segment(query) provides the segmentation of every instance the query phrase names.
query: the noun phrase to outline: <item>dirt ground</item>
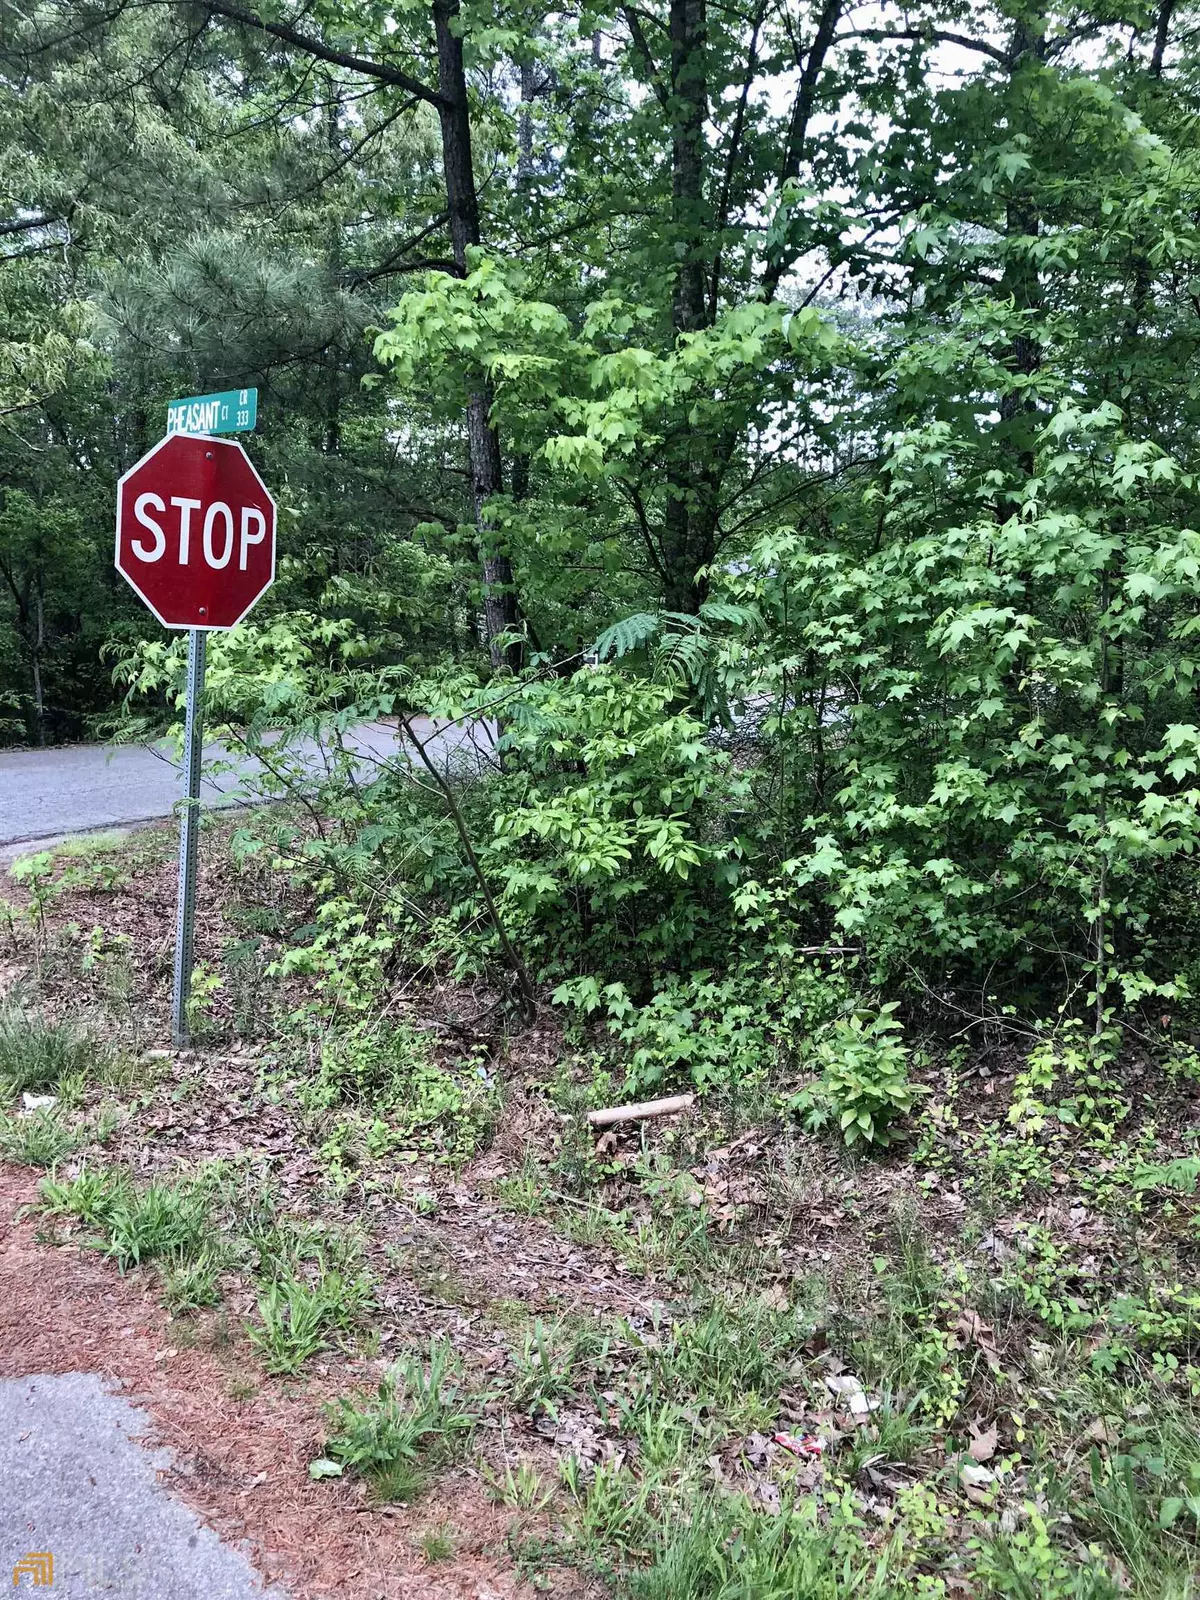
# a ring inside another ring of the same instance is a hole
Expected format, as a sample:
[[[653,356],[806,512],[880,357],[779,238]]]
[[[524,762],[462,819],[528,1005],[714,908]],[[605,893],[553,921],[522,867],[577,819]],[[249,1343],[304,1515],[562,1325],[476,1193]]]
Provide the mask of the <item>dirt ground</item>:
[[[247,1399],[234,1399],[228,1391],[241,1362],[236,1347],[182,1348],[173,1342],[171,1320],[156,1300],[153,1281],[144,1273],[122,1277],[95,1253],[39,1243],[35,1218],[23,1213],[36,1196],[37,1178],[23,1170],[0,1167],[0,1377],[95,1371],[156,1419],[159,1443],[169,1446],[177,1461],[167,1483],[227,1541],[242,1544],[265,1579],[285,1585],[300,1600],[333,1594],[375,1600],[511,1600],[540,1592],[516,1575],[502,1551],[513,1516],[487,1499],[476,1476],[444,1477],[418,1507],[369,1508],[356,1486],[310,1481],[307,1464],[320,1450],[322,1385],[265,1385]],[[455,1552],[447,1566],[428,1564],[420,1552],[419,1535],[427,1528],[445,1529]],[[559,1581],[554,1592],[569,1594]]]

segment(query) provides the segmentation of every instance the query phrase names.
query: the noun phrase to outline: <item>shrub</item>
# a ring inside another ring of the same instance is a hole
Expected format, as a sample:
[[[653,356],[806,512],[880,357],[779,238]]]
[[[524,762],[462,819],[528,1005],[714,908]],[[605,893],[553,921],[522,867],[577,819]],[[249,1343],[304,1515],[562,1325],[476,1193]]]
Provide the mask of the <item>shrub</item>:
[[[815,1130],[834,1118],[847,1144],[887,1145],[894,1136],[893,1120],[909,1111],[921,1090],[908,1081],[908,1050],[903,1041],[901,1026],[894,1016],[896,1003],[885,1004],[874,1016],[855,1015],[836,1021],[816,1043],[816,1059],[822,1070],[821,1083],[793,1098],[793,1108],[805,1114],[806,1125]]]

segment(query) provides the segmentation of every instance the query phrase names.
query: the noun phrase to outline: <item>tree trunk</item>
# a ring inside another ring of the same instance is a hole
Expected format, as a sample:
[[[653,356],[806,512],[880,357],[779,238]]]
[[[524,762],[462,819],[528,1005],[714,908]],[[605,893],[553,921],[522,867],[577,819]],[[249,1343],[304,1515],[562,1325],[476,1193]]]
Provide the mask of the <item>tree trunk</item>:
[[[502,468],[499,438],[490,421],[492,390],[482,373],[467,402],[467,428],[473,502],[479,538],[479,555],[483,580],[485,627],[492,664],[518,669],[522,661],[520,644],[500,645],[499,635],[519,631],[520,619],[509,556],[496,549],[494,530],[485,513],[488,500],[502,492]],[[453,258],[460,274],[468,271],[468,250],[480,243],[479,207],[472,162],[471,127],[461,38],[452,30],[460,11],[458,0],[435,0],[432,10],[436,33],[440,102],[438,107]]]
[[[324,446],[326,454],[332,457],[339,453],[341,445],[340,406],[340,359],[338,345],[334,338],[322,358],[326,368],[326,421]],[[331,164],[335,165],[340,156],[340,109],[336,81],[328,73],[325,77],[325,91],[327,98],[327,141]],[[327,268],[331,285],[338,283],[342,265],[342,236],[340,224],[335,216],[330,222],[328,240],[328,259]]]
[[[1027,329],[1029,317],[1042,307],[1041,283],[1035,257],[1029,251],[1019,260],[1011,252],[1006,256],[1001,294],[1011,299],[1018,322],[1005,362],[1012,373],[1030,377],[1041,365],[1041,346]],[[1034,470],[1034,432],[1036,425],[1036,404],[1026,389],[1014,389],[1002,396],[999,408],[1003,432],[1007,435],[1023,472],[1031,477]],[[1045,58],[1045,30],[1034,30],[1026,19],[1016,21],[1010,49],[1011,83],[1031,56],[1039,62]],[[1016,196],[1006,208],[1005,234],[1008,239],[1035,238],[1040,230],[1040,217],[1032,199]]]
[[[672,293],[672,327],[677,336],[695,332],[710,324],[706,288],[706,250],[711,247],[705,192],[707,85],[705,0],[671,0],[670,10],[672,157],[672,235],[680,258]],[[705,597],[708,582],[697,573],[712,561],[715,551],[715,517],[707,513],[713,501],[708,440],[695,436],[686,415],[680,422],[668,459],[662,554],[665,571],[664,601],[667,609],[694,614]]]
[[[45,706],[41,669],[41,661],[45,643],[45,627],[44,598],[40,577],[35,584],[35,612],[36,620],[31,651],[31,661],[34,697],[34,709],[38,746],[44,747],[46,742]]]
[[[704,249],[709,244],[704,192],[705,142],[704,126],[707,112],[706,29],[706,0],[672,0],[670,12],[672,107],[672,199],[674,239],[682,257],[674,285],[672,322],[676,332],[692,332],[708,324]]]
[[[536,70],[533,60],[526,60],[520,64],[520,91],[521,107],[518,124],[517,194],[522,211],[528,216],[532,210],[534,168],[532,103],[537,93]],[[518,502],[527,498],[529,491],[529,459],[527,453],[513,451],[510,465],[510,487],[512,498]]]

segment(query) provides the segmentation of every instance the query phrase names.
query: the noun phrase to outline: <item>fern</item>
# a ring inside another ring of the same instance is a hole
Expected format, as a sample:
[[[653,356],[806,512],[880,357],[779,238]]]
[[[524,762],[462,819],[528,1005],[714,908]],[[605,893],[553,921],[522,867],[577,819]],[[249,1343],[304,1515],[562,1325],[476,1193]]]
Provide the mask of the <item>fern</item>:
[[[1200,1157],[1181,1157],[1161,1165],[1143,1164],[1136,1169],[1133,1176],[1133,1189],[1142,1192],[1154,1188],[1166,1188],[1187,1194],[1194,1193],[1200,1180]]]
[[[625,618],[606,629],[596,639],[593,649],[598,660],[602,661],[611,656],[617,660],[643,645],[661,629],[662,617],[659,613],[638,613]]]
[[[744,627],[760,630],[762,626],[762,617],[754,606],[739,605],[725,600],[707,600],[700,606],[700,617],[706,622],[724,622],[736,627]]]

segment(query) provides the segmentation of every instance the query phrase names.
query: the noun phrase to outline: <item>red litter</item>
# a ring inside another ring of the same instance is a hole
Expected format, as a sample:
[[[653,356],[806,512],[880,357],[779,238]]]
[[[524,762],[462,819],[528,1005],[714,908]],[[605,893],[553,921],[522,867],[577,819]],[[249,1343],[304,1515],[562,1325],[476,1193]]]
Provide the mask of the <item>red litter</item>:
[[[825,1441],[814,1435],[808,1434],[800,1436],[785,1432],[778,1432],[773,1435],[773,1442],[794,1454],[814,1458],[820,1458],[825,1448]]]

